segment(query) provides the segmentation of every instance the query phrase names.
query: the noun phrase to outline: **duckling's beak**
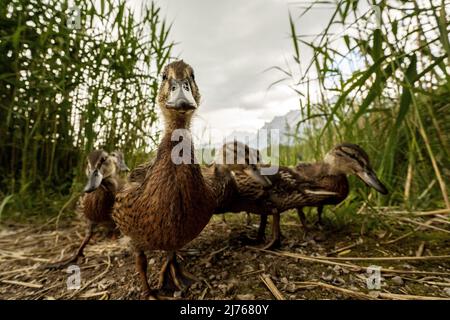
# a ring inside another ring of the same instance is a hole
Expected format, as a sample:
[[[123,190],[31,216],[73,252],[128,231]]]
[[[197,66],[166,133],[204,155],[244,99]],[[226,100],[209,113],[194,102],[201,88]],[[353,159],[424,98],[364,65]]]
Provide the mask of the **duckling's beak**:
[[[356,173],[360,179],[364,181],[367,185],[373,188],[382,194],[388,194],[388,190],[387,189],[377,177],[373,170],[367,168],[362,171],[356,172]]]
[[[264,186],[264,187],[268,187],[272,185],[271,181],[265,176],[262,175],[257,169],[253,168],[246,168],[242,171],[257,182]]]
[[[95,191],[100,185],[102,181],[103,177],[103,176],[98,169],[95,169],[89,174],[88,181],[84,189],[85,194],[86,193],[89,193]]]
[[[190,85],[187,80],[181,80],[171,79],[171,87],[168,100],[165,105],[169,108],[174,109],[181,111],[193,110],[197,108],[197,104],[192,94],[192,90]]]
[[[123,159],[122,159],[119,164],[119,167],[120,171],[124,172],[128,172],[130,171],[129,167],[128,167]]]

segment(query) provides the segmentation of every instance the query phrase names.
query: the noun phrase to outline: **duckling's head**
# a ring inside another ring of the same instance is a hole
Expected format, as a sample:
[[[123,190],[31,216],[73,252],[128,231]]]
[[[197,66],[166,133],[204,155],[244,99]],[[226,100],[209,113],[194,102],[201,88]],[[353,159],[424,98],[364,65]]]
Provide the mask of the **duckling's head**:
[[[182,60],[181,60],[170,63],[166,66],[162,74],[162,81],[159,89],[158,98],[158,102],[166,122],[182,122],[178,125],[183,126],[183,122],[188,124],[194,112],[198,108],[200,101],[200,95],[198,87],[195,81],[193,68]]]
[[[335,173],[350,174],[354,174],[356,175],[369,186],[383,194],[387,194],[388,192],[386,188],[377,177],[371,166],[367,153],[358,145],[349,143],[343,143],[334,147],[331,151],[327,153],[323,161],[328,164]]]
[[[102,181],[111,178],[115,178],[122,169],[121,168],[122,166],[128,169],[126,165],[123,160],[123,153],[122,155],[122,159],[119,159],[117,151],[113,157],[114,153],[110,154],[101,149],[99,150],[95,150],[88,154],[87,161],[86,174],[88,178],[88,181],[84,189],[84,192],[89,193],[94,191],[101,185]]]
[[[129,172],[130,170],[126,164],[124,158],[123,152],[118,150],[116,150],[111,153],[111,158],[112,156],[118,165],[120,171],[125,172]]]
[[[235,140],[232,142],[228,142],[224,144],[216,157],[218,163],[225,164],[229,170],[236,171],[241,171],[250,177],[255,181],[266,187],[271,186],[271,181],[265,176],[261,174],[259,166],[261,164],[262,160],[259,150],[250,147],[246,144]]]

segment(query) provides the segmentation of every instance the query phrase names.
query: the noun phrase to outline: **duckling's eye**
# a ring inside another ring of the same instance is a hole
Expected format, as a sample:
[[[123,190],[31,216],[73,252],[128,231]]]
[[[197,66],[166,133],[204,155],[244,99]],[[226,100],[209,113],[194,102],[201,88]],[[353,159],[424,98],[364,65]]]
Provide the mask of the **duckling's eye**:
[[[177,87],[174,85],[172,85],[171,90],[171,91],[175,91]]]
[[[185,81],[183,84],[183,88],[185,91],[189,91],[190,89],[188,81]]]

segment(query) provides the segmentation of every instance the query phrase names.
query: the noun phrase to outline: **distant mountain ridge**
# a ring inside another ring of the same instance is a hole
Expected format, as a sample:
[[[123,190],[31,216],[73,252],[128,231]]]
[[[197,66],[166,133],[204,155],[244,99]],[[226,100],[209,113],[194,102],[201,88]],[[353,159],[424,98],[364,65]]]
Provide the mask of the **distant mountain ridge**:
[[[226,137],[226,141],[232,141],[235,139],[247,144],[252,147],[262,149],[267,147],[269,141],[266,138],[266,134],[271,132],[271,130],[278,130],[279,136],[279,144],[286,145],[291,145],[294,143],[293,134],[301,134],[303,128],[301,125],[298,132],[296,132],[297,126],[301,119],[301,114],[300,110],[293,110],[282,116],[276,116],[270,121],[265,123],[256,133],[244,131],[235,131]],[[257,140],[259,135],[259,141]]]

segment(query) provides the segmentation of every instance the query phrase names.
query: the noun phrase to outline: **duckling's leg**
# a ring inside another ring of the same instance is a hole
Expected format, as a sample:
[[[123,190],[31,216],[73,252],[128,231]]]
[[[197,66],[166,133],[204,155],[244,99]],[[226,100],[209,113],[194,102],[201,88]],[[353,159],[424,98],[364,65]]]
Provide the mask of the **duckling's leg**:
[[[166,260],[163,266],[160,271],[159,278],[159,288],[168,287],[174,287],[180,291],[184,291],[192,282],[197,282],[200,280],[188,272],[178,263],[175,251],[169,251]]]
[[[280,219],[280,215],[278,211],[274,210],[272,214],[272,239],[267,245],[263,247],[263,249],[268,250],[270,250],[278,248],[281,246],[281,240]]]
[[[71,256],[71,257],[52,264],[45,265],[44,268],[47,269],[58,269],[63,268],[73,263],[77,262],[78,258],[80,257],[84,257],[84,253],[83,252],[85,247],[88,243],[92,237],[95,225],[92,221],[88,221],[85,238],[84,237],[83,241],[75,254]]]
[[[81,256],[82,257],[84,257],[84,253],[83,252],[85,247],[88,243],[93,235],[94,227],[95,226],[93,222],[89,221],[88,220],[88,224],[85,237],[82,243],[78,249],[76,255],[75,254],[76,259]]]
[[[318,209],[318,216],[317,225],[321,226],[323,225],[322,222],[322,218],[323,206],[318,206],[317,211]]]
[[[302,225],[305,231],[307,231],[309,229],[307,225],[306,217],[303,211],[303,207],[298,207],[297,210],[298,215]]]
[[[265,231],[267,223],[267,218],[268,218],[267,214],[264,214],[260,215],[260,223],[258,231],[256,240],[258,244],[259,243],[264,242],[265,238]]]
[[[139,274],[141,281],[143,289],[143,295],[145,298],[152,299],[156,299],[156,297],[150,287],[148,283],[147,274],[147,258],[145,254],[142,250],[136,250],[135,255],[135,261],[136,269]]]

